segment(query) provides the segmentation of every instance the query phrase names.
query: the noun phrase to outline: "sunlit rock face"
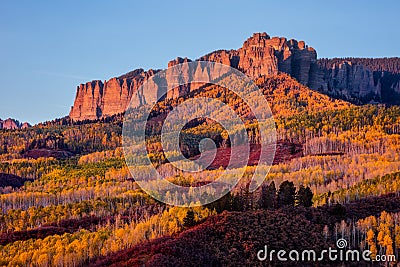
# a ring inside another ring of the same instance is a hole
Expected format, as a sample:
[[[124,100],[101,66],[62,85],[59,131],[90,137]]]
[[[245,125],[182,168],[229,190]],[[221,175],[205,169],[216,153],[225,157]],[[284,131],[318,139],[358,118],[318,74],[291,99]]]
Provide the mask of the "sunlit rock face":
[[[17,120],[10,118],[9,118],[5,120],[1,120],[0,118],[0,129],[8,129],[12,130],[17,129],[23,129],[31,127],[31,125],[27,122],[21,123]]]
[[[379,99],[381,94],[381,86],[379,81],[374,80],[374,73],[365,66],[344,61],[327,68],[320,68],[317,63],[317,52],[303,41],[289,40],[283,37],[271,37],[266,33],[255,33],[244,42],[242,47],[236,50],[218,50],[201,57],[197,60],[217,62],[238,69],[250,77],[255,79],[263,75],[273,75],[282,72],[288,74],[310,88],[326,94],[348,100]],[[137,69],[120,77],[116,77],[104,82],[97,80],[82,84],[77,87],[76,98],[69,115],[74,120],[97,119],[125,112],[127,106],[132,100],[132,107],[138,107],[145,104],[152,103],[165,94],[165,87],[168,83],[174,83],[199,73],[172,73],[164,82],[164,86],[152,85],[148,90],[140,85],[158,71]],[[166,98],[178,98],[198,88],[204,84],[189,84],[180,86],[167,93]],[[178,57],[168,63],[168,67],[192,61],[190,59]],[[394,91],[400,92],[400,83],[392,85]],[[194,72],[201,70],[186,70]]]

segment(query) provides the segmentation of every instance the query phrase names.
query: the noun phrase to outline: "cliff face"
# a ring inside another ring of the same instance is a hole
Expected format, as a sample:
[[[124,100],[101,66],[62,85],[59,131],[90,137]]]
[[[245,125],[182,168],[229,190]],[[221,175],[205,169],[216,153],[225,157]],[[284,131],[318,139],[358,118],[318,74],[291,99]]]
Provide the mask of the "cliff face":
[[[151,99],[152,95],[147,94],[150,92],[138,92],[138,89],[145,79],[155,74],[155,70],[144,71],[143,69],[139,69],[118,78],[113,78],[104,82],[97,80],[83,84],[78,86],[74,104],[69,115],[73,120],[91,120],[109,116],[124,112],[132,97],[136,96],[137,106],[145,103]]]
[[[199,60],[212,61],[231,66],[240,70],[252,78],[256,78],[262,75],[275,74],[279,72],[283,72],[288,74],[295,78],[300,82],[306,85],[310,84],[310,72],[316,63],[317,57],[316,51],[312,48],[307,46],[304,41],[288,40],[282,37],[275,37],[271,38],[267,33],[256,33],[244,42],[243,46],[237,50],[222,50],[214,52],[200,58]]]
[[[304,41],[288,40],[282,37],[271,37],[265,33],[256,33],[245,41],[242,47],[236,50],[221,50],[213,52],[202,57],[197,60],[218,62],[238,69],[254,79],[264,75],[275,74],[282,72],[289,74],[303,84],[313,89],[332,96],[355,102],[360,102],[381,99],[382,82],[373,71],[359,63],[344,60],[322,66],[318,63],[316,50],[306,45]],[[147,78],[153,75],[156,71],[152,70],[146,71],[138,69],[117,78],[113,78],[107,81],[94,81],[78,86],[75,101],[69,116],[74,120],[97,119],[124,112],[131,98],[134,107],[149,103],[154,103],[156,99],[165,93],[161,87],[151,91],[139,88]],[[188,84],[175,89],[165,97],[169,98],[178,97],[198,88],[202,84]],[[190,59],[178,57],[168,63],[168,67],[191,61]],[[393,91],[400,92],[400,82],[392,83]],[[182,80],[183,76],[171,75],[172,79]]]
[[[331,69],[318,69],[319,77],[312,81],[310,87],[323,93],[347,100],[352,100],[356,102],[363,102],[364,99],[370,98],[370,100],[375,99],[379,99],[381,95],[381,84],[375,81],[373,71],[364,66],[347,61],[344,61],[338,64],[334,64]]]
[[[27,122],[21,123],[17,120],[9,118],[5,120],[4,121],[0,119],[0,129],[24,129],[32,126],[28,123]]]
[[[312,48],[307,46],[304,41],[288,40],[285,38],[271,37],[265,33],[256,33],[244,43],[243,47],[237,50],[221,50],[202,57],[200,60],[213,61],[228,65],[237,68],[251,77],[256,78],[262,75],[275,74],[282,72],[286,73],[297,79],[301,83],[313,89],[332,96],[360,103],[367,101],[381,99],[381,93],[382,81],[376,78],[376,74],[366,66],[346,60],[342,60],[326,68],[319,66],[317,62],[317,52]],[[392,83],[392,91],[399,91],[400,82]]]
[[[309,83],[311,66],[316,63],[316,53],[314,49],[307,47],[303,41],[289,40],[277,37],[271,38],[265,33],[256,33],[246,41],[241,48],[237,50],[223,50],[217,51],[202,57],[198,60],[212,61],[217,62],[237,68],[253,78],[268,74],[276,74],[280,71],[286,72],[305,84]],[[148,103],[152,103],[160,96],[164,94],[161,88],[154,92],[150,92],[144,89],[139,91],[138,89],[147,78],[156,72],[152,70],[146,71],[139,69],[117,78],[113,78],[104,82],[98,80],[79,85],[78,87],[74,104],[69,115],[74,120],[96,119],[124,112],[132,97],[133,107],[138,106]],[[201,84],[189,84],[175,89],[165,97],[172,98],[178,97],[198,88]],[[168,67],[191,61],[189,58],[178,58],[169,62]],[[175,79],[182,79],[182,77],[171,75]],[[194,72],[189,75],[195,75]]]
[[[375,59],[367,58],[335,58],[331,59],[320,59],[317,61],[320,75],[311,88],[315,89],[332,96],[341,98],[358,103],[376,102],[390,104],[400,104],[400,58],[379,58]]]

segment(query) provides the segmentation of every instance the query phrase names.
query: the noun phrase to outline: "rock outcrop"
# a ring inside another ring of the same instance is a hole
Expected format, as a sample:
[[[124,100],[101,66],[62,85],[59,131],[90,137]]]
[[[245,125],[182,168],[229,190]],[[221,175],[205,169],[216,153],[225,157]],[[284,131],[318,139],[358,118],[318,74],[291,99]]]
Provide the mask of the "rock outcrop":
[[[316,51],[303,41],[289,40],[283,37],[271,37],[265,33],[255,33],[245,41],[242,47],[236,50],[219,50],[201,57],[197,60],[217,62],[238,69],[254,79],[264,75],[277,74],[281,72],[288,74],[310,88],[332,96],[355,102],[375,101],[380,99],[382,87],[374,72],[364,65],[344,60],[322,66],[318,64]],[[97,119],[124,112],[132,98],[133,107],[137,107],[147,103],[153,103],[160,97],[165,94],[165,88],[154,87],[151,91],[140,87],[144,81],[157,72],[153,70],[146,71],[139,69],[104,82],[97,80],[78,86],[74,104],[69,115],[74,120]],[[202,84],[187,84],[179,87],[168,93],[167,98],[175,98],[186,94],[198,88]],[[191,61],[190,59],[178,57],[168,63],[168,67]],[[393,85],[393,91],[400,92],[400,82]],[[178,80],[182,81],[183,77],[178,74],[170,76]]]
[[[381,91],[380,84],[374,82],[373,72],[364,66],[347,61],[343,61],[342,63],[336,64],[330,69],[320,70],[317,70],[323,73],[323,81],[313,80],[310,86],[311,88],[330,95],[348,100],[361,100],[370,96],[380,97]]]
[[[243,43],[243,47],[237,50],[220,50],[201,57],[200,60],[217,62],[237,68],[253,78],[268,74],[276,74],[280,71],[288,73],[303,83],[308,85],[310,76],[309,72],[312,66],[316,61],[316,53],[314,49],[307,46],[303,41],[289,40],[277,37],[271,38],[265,33],[256,33]],[[76,120],[97,119],[124,112],[131,99],[132,99],[133,107],[155,102],[157,98],[164,94],[163,88],[159,88],[155,91],[149,92],[145,90],[138,90],[140,86],[147,78],[156,72],[152,70],[146,71],[139,69],[122,76],[104,82],[97,80],[84,84],[78,85],[75,101],[69,115],[71,119]],[[175,89],[166,96],[168,98],[173,98],[181,96],[200,87],[203,84],[188,84]],[[178,57],[168,63],[168,67],[191,61],[190,59]],[[176,76],[176,79],[181,79],[181,77]]]
[[[120,77],[111,79],[103,82],[99,80],[92,81],[78,86],[74,104],[69,115],[73,120],[92,120],[117,114],[124,112],[132,97],[136,95],[137,102],[137,106],[143,104],[152,99],[152,94],[147,94],[152,92],[138,92],[138,89],[145,79],[155,74],[155,70],[144,71],[143,69],[139,69]]]
[[[11,130],[16,129],[23,129],[31,127],[32,126],[28,123],[27,122],[21,123],[17,120],[9,118],[5,120],[4,121],[0,119],[0,129],[7,129]]]
[[[318,59],[318,77],[316,77],[310,87],[331,96],[351,101],[359,104],[372,102],[373,103],[400,104],[400,58],[379,58],[375,59],[369,58],[335,58],[331,59]]]
[[[317,57],[316,51],[312,48],[307,46],[304,41],[288,40],[283,37],[275,37],[271,38],[267,33],[256,33],[244,42],[243,46],[237,50],[220,50],[201,57],[200,60],[217,62],[223,64],[225,64],[238,69],[255,79],[263,75],[276,74],[281,71],[288,74],[295,78],[300,82],[306,85],[310,84],[310,73],[312,67],[316,65]]]

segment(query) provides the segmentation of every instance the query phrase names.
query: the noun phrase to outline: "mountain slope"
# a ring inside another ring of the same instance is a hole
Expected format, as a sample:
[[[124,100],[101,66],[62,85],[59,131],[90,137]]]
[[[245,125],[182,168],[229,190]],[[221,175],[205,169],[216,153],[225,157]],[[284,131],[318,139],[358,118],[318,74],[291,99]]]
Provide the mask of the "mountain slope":
[[[262,262],[257,259],[257,252],[267,244],[269,252],[282,249],[288,251],[294,249],[298,251],[314,249],[319,252],[323,249],[336,248],[335,227],[339,226],[345,215],[353,220],[358,220],[372,216],[379,216],[382,211],[391,212],[399,212],[398,202],[400,196],[392,194],[382,196],[366,198],[343,205],[326,206],[318,208],[287,208],[275,210],[267,210],[232,212],[225,211],[218,215],[209,218],[204,222],[179,234],[152,240],[130,248],[113,253],[105,257],[100,257],[89,266],[243,266],[315,266],[306,261],[278,261],[275,254],[272,261],[266,260]],[[327,261],[327,257],[317,266],[338,266],[338,262]],[[363,263],[346,262],[342,261],[340,266],[368,266]]]

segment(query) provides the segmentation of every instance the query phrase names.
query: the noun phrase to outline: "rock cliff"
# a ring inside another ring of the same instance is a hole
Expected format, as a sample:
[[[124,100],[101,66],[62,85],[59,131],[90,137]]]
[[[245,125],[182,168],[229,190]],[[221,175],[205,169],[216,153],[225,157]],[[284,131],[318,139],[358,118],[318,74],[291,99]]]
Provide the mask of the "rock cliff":
[[[236,50],[219,50],[201,57],[197,60],[218,62],[238,69],[254,79],[263,75],[276,74],[282,72],[290,75],[301,83],[313,89],[329,95],[358,103],[370,101],[381,101],[382,83],[377,74],[362,64],[346,60],[336,61],[332,63],[320,64],[317,59],[317,53],[313,48],[306,45],[304,41],[288,40],[283,37],[271,37],[265,33],[255,33],[245,41],[242,47]],[[144,89],[139,89],[145,80],[158,71],[153,70],[145,71],[141,68],[104,82],[97,80],[78,86],[74,104],[69,115],[74,120],[97,119],[124,112],[131,98],[135,107],[148,103],[152,103],[165,93],[161,87],[151,91]],[[188,84],[175,89],[165,97],[169,98],[175,98],[198,88],[202,84]],[[168,67],[191,61],[190,59],[178,57],[168,63]],[[400,79],[391,84],[393,91],[400,93]],[[171,75],[177,79],[182,79],[182,77]]]
[[[256,33],[251,37],[245,41],[242,47],[237,50],[219,50],[199,58],[199,60],[213,61],[228,65],[237,68],[253,78],[268,74],[276,74],[280,71],[288,73],[301,82],[305,84],[309,83],[311,67],[316,64],[316,53],[314,49],[307,46],[303,41],[289,40],[277,37],[271,38],[267,33]],[[133,106],[139,106],[146,103],[152,103],[164,93],[161,87],[155,92],[149,92],[145,90],[139,91],[138,89],[144,80],[156,72],[152,70],[146,71],[139,69],[125,75],[102,82],[98,80],[92,81],[78,86],[75,101],[72,107],[69,116],[74,120],[96,119],[124,112],[131,98],[133,102]],[[175,89],[165,97],[170,98],[174,98],[186,94],[191,91],[198,88],[202,84],[189,84]],[[190,59],[178,57],[168,63],[168,67],[178,64],[191,61]]]
[[[316,51],[312,48],[307,46],[304,41],[288,40],[283,37],[275,37],[271,38],[267,33],[256,33],[244,42],[243,46],[237,50],[220,50],[201,57],[199,60],[212,61],[228,65],[232,67],[237,68],[252,78],[256,78],[262,75],[275,74],[279,72],[283,72],[288,74],[295,78],[300,82],[306,85],[310,84],[310,72],[317,61],[317,56]]]
[[[28,123],[27,122],[21,123],[17,120],[9,118],[5,120],[1,120],[0,118],[0,129],[24,129],[32,126]]]
[[[331,59],[318,59],[318,77],[316,77],[310,87],[326,94],[354,102],[359,104],[372,102],[373,103],[400,104],[400,58],[335,58]]]
[[[144,71],[143,69],[139,69],[120,77],[111,79],[103,82],[99,80],[92,81],[78,86],[74,104],[69,115],[73,120],[92,120],[117,114],[124,112],[132,97],[136,97],[137,105],[143,104],[152,99],[152,92],[138,92],[138,89],[145,79],[155,74],[155,70]]]

